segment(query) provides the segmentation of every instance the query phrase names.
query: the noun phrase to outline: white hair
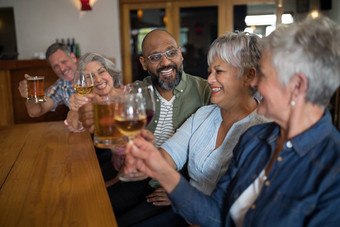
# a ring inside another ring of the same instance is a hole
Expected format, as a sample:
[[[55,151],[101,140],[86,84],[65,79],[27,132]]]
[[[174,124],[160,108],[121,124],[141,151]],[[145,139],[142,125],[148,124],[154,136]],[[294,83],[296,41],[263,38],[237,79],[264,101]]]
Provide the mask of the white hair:
[[[305,19],[302,23],[278,28],[269,36],[263,39],[264,45],[271,52],[274,66],[278,74],[279,80],[282,85],[286,86],[293,76],[298,73],[305,75],[308,80],[308,86],[306,94],[306,101],[311,102],[325,108],[328,104],[330,99],[340,84],[340,26],[335,23],[328,18],[324,17],[320,17],[315,19],[309,18]]]

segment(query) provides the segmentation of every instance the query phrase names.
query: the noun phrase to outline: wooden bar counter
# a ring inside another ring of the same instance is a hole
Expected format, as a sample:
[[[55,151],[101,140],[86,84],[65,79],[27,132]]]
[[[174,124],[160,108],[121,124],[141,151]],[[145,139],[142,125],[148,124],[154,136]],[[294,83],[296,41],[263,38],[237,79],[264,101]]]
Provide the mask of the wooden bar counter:
[[[90,135],[86,132],[80,133],[70,133],[61,121],[56,122],[48,122],[0,126],[0,226],[82,226],[111,226],[117,226],[115,218],[105,186]]]

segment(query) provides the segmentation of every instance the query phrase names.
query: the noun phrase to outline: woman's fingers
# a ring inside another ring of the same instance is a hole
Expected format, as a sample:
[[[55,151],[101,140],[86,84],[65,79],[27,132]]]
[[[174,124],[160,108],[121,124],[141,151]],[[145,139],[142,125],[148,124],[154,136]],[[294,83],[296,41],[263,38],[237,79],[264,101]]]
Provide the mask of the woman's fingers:
[[[69,100],[70,104],[72,110],[78,111],[80,107],[84,105],[89,102],[88,98],[86,96],[82,96],[77,94],[72,94]]]

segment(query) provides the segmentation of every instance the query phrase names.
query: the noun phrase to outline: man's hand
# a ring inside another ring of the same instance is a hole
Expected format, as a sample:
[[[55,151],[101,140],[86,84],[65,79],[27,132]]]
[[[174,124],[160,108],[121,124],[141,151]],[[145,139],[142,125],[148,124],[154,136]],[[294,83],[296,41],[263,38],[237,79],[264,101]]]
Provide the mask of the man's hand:
[[[168,206],[172,204],[168,198],[166,191],[161,187],[162,188],[157,188],[153,193],[149,194],[146,198],[147,198],[147,202],[153,203],[153,205],[158,206]]]
[[[41,102],[37,103],[33,102],[25,102],[25,105],[27,109],[28,115],[33,118],[35,117],[39,117],[44,114],[51,110],[54,106],[54,102],[51,98],[47,96],[45,102]],[[21,97],[26,98],[28,97],[28,88],[27,79],[31,77],[27,74],[25,74],[24,77],[25,79],[19,82],[19,86],[18,89],[20,93]]]

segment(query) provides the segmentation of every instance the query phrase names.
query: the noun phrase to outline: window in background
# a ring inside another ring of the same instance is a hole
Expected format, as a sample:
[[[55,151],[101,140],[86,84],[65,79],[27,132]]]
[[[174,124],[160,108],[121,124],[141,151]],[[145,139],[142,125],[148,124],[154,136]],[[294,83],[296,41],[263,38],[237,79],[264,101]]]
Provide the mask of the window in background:
[[[165,26],[164,19],[165,13],[164,9],[146,9],[142,10],[130,10],[131,29],[130,38],[131,53],[132,73],[132,77],[133,81],[138,80],[142,80],[149,74],[145,71],[144,71],[139,61],[139,57],[142,53],[141,45],[144,38],[147,33],[157,28],[165,30]]]
[[[234,30],[245,31],[257,34],[261,37],[267,36],[276,29],[276,7],[275,3],[267,3],[263,4],[256,4],[242,5],[234,6]],[[282,14],[282,24],[288,24],[293,23],[293,18],[292,14]]]
[[[209,48],[210,44],[217,38],[217,33],[218,9],[215,5],[211,7],[180,7],[180,43],[184,60],[183,66],[185,72],[190,74],[204,78],[207,78],[207,67],[208,69],[207,60],[207,55]]]
[[[248,31],[252,33],[257,29],[261,28],[259,33],[256,34],[258,34],[262,37],[264,36],[268,36],[270,33],[276,29],[276,15],[248,15],[250,16],[246,16],[245,21],[247,26],[246,31]],[[293,23],[293,16],[290,14],[283,14],[282,17],[282,24],[289,24]]]

